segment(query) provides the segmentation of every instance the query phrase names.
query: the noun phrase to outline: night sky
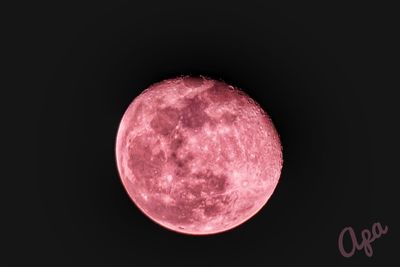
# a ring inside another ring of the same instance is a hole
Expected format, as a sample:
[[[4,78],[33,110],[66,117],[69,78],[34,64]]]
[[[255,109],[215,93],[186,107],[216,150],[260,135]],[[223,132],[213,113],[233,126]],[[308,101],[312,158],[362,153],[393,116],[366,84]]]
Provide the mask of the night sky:
[[[394,6],[362,1],[331,2],[319,1],[83,1],[57,1],[21,2],[9,8],[4,39],[11,47],[5,51],[11,59],[6,68],[16,73],[7,76],[13,81],[3,90],[8,94],[5,114],[11,124],[2,130],[12,136],[5,141],[11,148],[2,177],[5,191],[2,211],[1,266],[263,266],[292,266],[296,264],[316,266],[397,266],[399,259],[396,250],[400,240],[398,208],[399,152],[399,24],[398,13]],[[280,182],[266,206],[248,222],[226,233],[208,236],[187,236],[170,231],[152,222],[131,201],[120,182],[115,160],[115,140],[119,122],[125,110],[134,98],[150,85],[164,79],[188,74],[209,76],[239,87],[258,102],[270,115],[281,137],[284,162]],[[372,243],[373,255],[370,259],[363,251],[357,251],[352,258],[343,258],[338,249],[338,237],[343,228],[352,226],[360,242],[362,229],[370,229],[375,221],[388,226],[388,233]]]

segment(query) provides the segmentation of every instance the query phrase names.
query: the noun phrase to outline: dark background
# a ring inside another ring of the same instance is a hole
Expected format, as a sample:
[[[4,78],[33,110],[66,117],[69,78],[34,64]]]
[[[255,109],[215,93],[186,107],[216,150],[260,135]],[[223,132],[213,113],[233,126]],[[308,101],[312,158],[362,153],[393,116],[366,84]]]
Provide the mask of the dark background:
[[[393,5],[375,2],[281,1],[85,1],[17,2],[6,25],[12,45],[8,53],[14,57],[8,68],[17,70],[12,86],[17,102],[6,112],[6,116],[15,115],[9,132],[19,140],[8,142],[22,147],[8,157],[17,161],[3,181],[13,189],[6,190],[2,220],[3,266],[291,266],[295,264],[325,266],[395,266],[400,262],[397,253],[399,237],[398,201],[399,95],[398,11]],[[114,147],[117,128],[123,113],[133,98],[152,83],[183,74],[204,75],[223,80],[244,90],[265,108],[272,118],[280,134],[284,150],[284,165],[280,182],[266,207],[252,219],[238,228],[222,234],[199,237],[181,235],[162,228],[143,215],[130,200],[119,180],[115,162]],[[389,227],[389,233],[373,243],[374,255],[369,259],[362,250],[349,259],[340,255],[337,243],[339,233],[345,226],[353,226],[359,239],[361,230],[370,228],[375,221]]]

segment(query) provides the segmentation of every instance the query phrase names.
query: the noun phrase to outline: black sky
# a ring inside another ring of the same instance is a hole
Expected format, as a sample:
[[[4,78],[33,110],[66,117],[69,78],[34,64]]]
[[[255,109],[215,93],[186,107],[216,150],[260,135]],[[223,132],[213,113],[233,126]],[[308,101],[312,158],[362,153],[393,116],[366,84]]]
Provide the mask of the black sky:
[[[381,2],[273,1],[93,1],[22,2],[14,5],[7,17],[7,41],[12,47],[5,53],[12,57],[7,69],[16,71],[10,90],[16,100],[5,113],[12,123],[8,129],[23,153],[10,154],[9,161],[16,162],[3,177],[7,189],[3,221],[4,266],[292,266],[296,264],[332,266],[395,266],[399,260],[395,252],[399,234],[398,204],[399,94],[398,14],[393,5],[386,5]],[[121,185],[115,163],[114,146],[119,119],[133,98],[152,83],[183,74],[200,74],[223,80],[244,90],[265,108],[272,118],[281,136],[284,155],[284,165],[280,183],[266,207],[249,222],[234,230],[223,234],[205,237],[184,236],[164,229],[149,220],[133,205]],[[389,226],[388,234],[373,243],[374,255],[370,259],[361,251],[348,260],[338,252],[337,239],[343,227],[352,226],[358,234],[377,221]]]

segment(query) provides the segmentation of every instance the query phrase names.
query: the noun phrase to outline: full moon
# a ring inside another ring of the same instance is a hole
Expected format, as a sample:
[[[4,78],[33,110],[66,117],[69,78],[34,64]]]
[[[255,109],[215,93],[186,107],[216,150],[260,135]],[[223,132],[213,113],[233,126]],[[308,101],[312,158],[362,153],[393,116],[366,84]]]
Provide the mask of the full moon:
[[[139,209],[152,220],[165,228],[181,233],[195,235],[205,235],[223,232],[236,227],[250,219],[266,204],[276,187],[281,173],[282,163],[282,149],[279,136],[269,116],[257,103],[241,90],[223,82],[204,77],[184,76],[162,81],[151,86],[134,99],[125,112],[120,123],[116,140],[116,161],[121,180],[129,196]]]

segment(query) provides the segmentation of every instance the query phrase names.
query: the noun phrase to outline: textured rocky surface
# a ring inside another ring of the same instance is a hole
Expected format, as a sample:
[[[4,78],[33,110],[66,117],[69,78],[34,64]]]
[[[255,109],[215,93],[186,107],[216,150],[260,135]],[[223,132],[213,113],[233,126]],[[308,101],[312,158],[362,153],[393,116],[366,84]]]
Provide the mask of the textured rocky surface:
[[[202,77],[191,77],[187,76],[163,81],[153,85],[136,98],[128,108],[122,119],[117,137],[116,149],[117,163],[122,181],[129,195],[137,206],[154,221],[171,230],[191,234],[211,234],[231,229],[247,220],[260,210],[270,197],[278,182],[282,165],[282,151],[279,137],[269,117],[257,104],[241,91],[222,82]]]

